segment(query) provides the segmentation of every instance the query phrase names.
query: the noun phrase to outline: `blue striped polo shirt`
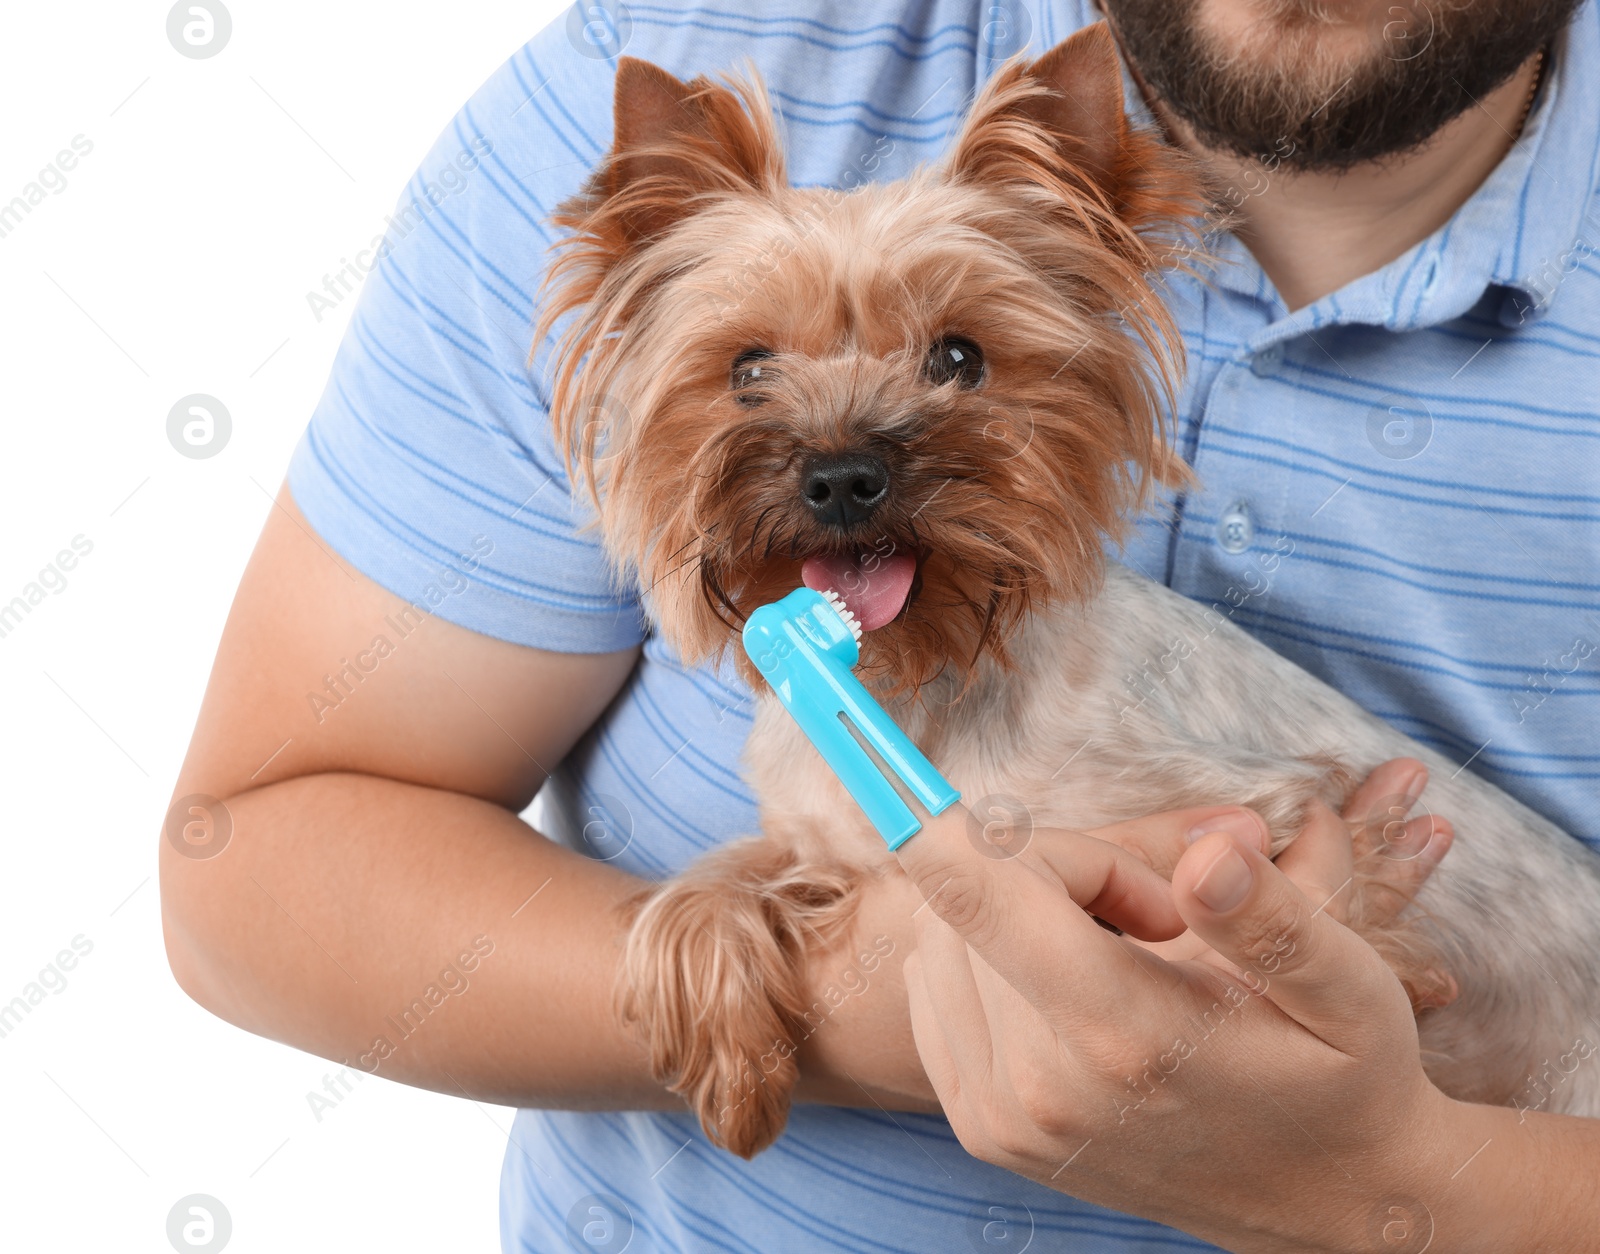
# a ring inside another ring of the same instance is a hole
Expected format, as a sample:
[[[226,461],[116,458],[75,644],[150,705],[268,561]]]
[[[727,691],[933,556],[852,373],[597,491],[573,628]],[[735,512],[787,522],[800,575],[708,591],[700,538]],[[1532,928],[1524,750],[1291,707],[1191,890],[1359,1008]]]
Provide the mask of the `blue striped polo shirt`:
[[[1201,487],[1150,512],[1123,559],[1191,597],[1234,605],[1233,620],[1377,714],[1597,845],[1600,740],[1600,217],[1595,198],[1600,127],[1600,26],[1591,0],[1559,43],[1523,138],[1451,221],[1389,265],[1292,314],[1238,241],[1223,237],[1215,275],[1170,281],[1190,366],[1177,426]],[[526,365],[551,208],[578,187],[609,144],[615,54],[624,48],[685,78],[751,57],[771,87],[797,184],[841,186],[896,177],[941,154],[973,93],[1011,51],[1047,48],[1095,16],[1086,0],[780,0],[578,6],[515,54],[458,113],[405,191],[366,281],[323,397],[290,466],[291,491],[322,537],[380,584],[470,629],[528,646],[581,653],[644,644],[642,660],[619,696],[546,788],[548,832],[640,876],[665,877],[720,842],[756,830],[756,811],[737,764],[751,721],[751,694],[730,669],[687,668],[647,625],[635,590],[610,574],[549,440],[542,370]],[[1077,1202],[968,1157],[942,1118],[806,1106],[774,1147],[747,1164],[709,1146],[687,1114],[519,1112],[502,1174],[505,1249],[733,1252],[1162,1251],[1209,1248],[1175,1231]]]

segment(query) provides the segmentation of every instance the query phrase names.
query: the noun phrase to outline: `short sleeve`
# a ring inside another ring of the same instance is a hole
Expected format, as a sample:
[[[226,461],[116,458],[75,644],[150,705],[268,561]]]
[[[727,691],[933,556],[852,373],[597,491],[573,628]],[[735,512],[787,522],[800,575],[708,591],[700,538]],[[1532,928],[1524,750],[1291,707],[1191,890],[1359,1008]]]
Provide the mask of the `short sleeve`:
[[[515,643],[566,652],[605,652],[637,644],[646,631],[635,583],[612,568],[599,543],[587,499],[573,490],[550,435],[542,370],[529,364],[535,297],[554,235],[546,217],[595,167],[610,141],[613,70],[609,62],[574,55],[558,25],[525,46],[481,88],[448,126],[404,192],[386,227],[309,301],[320,318],[347,298],[358,301],[322,397],[290,463],[289,490],[315,529],[347,561],[390,591],[460,626]]]

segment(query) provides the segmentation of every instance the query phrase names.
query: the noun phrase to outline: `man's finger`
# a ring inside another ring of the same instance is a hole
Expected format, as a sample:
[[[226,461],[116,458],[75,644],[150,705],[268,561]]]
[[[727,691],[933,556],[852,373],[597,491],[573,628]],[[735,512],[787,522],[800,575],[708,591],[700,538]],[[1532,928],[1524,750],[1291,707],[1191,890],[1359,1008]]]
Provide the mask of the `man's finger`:
[[[1348,922],[1354,883],[1354,854],[1349,830],[1336,814],[1323,803],[1314,801],[1306,824],[1299,835],[1276,860],[1276,865],[1299,889],[1317,910],[1326,912],[1341,923]]]
[[[1413,757],[1399,757],[1385,761],[1375,767],[1351,794],[1346,803],[1346,811],[1363,810],[1386,798],[1403,797],[1412,804],[1420,797],[1428,782],[1428,769],[1421,760]]]
[[[992,1041],[997,1042],[987,1081],[989,1088],[986,1105],[991,1109],[1011,1109],[1030,1121],[1059,1124],[1073,1120],[1084,1097],[1098,1093],[1098,1085],[1087,1083],[1079,1058],[1050,1024],[1049,1017],[989,966],[980,955],[972,954],[971,967]],[[1047,1112],[1023,1094],[1039,1095],[1041,1083],[1050,1096]],[[1059,990],[1058,997],[1072,997],[1071,988]]]
[[[1455,835],[1453,826],[1444,816],[1425,814],[1407,821],[1396,839],[1360,861],[1358,881],[1359,901],[1354,907],[1364,927],[1387,922],[1409,905],[1452,846]]]
[[[1126,1014],[1127,1002],[1118,983],[1117,939],[1098,925],[1081,907],[1104,893],[1117,862],[1101,842],[1085,841],[1085,858],[1058,858],[1067,874],[1033,856],[991,857],[970,836],[968,812],[958,804],[926,822],[921,831],[899,847],[896,855],[932,910],[1051,1021],[1062,1025],[1114,1021]],[[1063,986],[1074,990],[1070,999],[1062,996]],[[936,977],[926,965],[930,987]]]
[[[988,1023],[965,941],[930,910],[921,910],[916,917],[917,946],[913,958],[908,958],[908,995],[911,991],[910,976],[917,975],[919,983],[911,1002],[913,1031],[921,1059],[938,1096],[947,1109],[964,1084],[981,1100],[992,1074],[994,1052]]]
[[[1395,1029],[1396,1020],[1412,1021],[1409,1002],[1399,982],[1372,947],[1312,903],[1266,856],[1226,835],[1210,835],[1197,842],[1180,862],[1173,879],[1174,902],[1192,928],[1282,1010],[1332,1047],[1356,1057]]]
[[[1420,798],[1428,781],[1427,767],[1419,760],[1414,758],[1396,758],[1377,766],[1346,800],[1341,816],[1351,825],[1358,858],[1379,849],[1400,833],[1410,812]]]
[[[1181,856],[1198,837],[1210,831],[1228,831],[1266,851],[1269,847],[1270,835],[1266,823],[1253,811],[1237,806],[1211,806],[1173,811],[1094,828],[1089,834],[1128,850],[1168,881]]]
[[[1024,855],[1050,870],[1085,911],[1142,940],[1165,941],[1182,934],[1187,926],[1172,904],[1170,884],[1133,853],[1088,834],[1056,829],[1036,830]]]
[[[961,1073],[945,1040],[942,1026],[926,984],[920,950],[913,950],[902,965],[914,1042],[925,1072],[941,1105],[948,1112],[962,1099]]]
[[[1411,819],[1406,817],[1421,798],[1428,781],[1427,767],[1415,758],[1396,758],[1377,767],[1348,799],[1342,815],[1352,833],[1358,876],[1359,899],[1350,907],[1365,925],[1385,922],[1409,905],[1451,846],[1455,831],[1448,819],[1426,810]]]

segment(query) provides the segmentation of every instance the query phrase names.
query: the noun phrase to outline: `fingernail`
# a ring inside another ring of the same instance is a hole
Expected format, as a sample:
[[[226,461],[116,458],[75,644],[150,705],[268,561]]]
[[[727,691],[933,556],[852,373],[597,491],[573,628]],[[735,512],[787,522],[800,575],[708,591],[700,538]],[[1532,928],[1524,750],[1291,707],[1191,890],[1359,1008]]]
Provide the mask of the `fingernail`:
[[[1426,767],[1418,767],[1410,777],[1401,793],[1408,811],[1420,797],[1426,785],[1428,778]]]
[[[1248,864],[1230,843],[1218,855],[1195,883],[1193,892],[1202,903],[1215,913],[1226,913],[1241,903],[1251,887],[1253,872]]]
[[[1455,834],[1453,826],[1447,819],[1435,816],[1432,821],[1432,828],[1428,840],[1417,856],[1429,865],[1436,865],[1441,861],[1452,845]]]
[[[1240,810],[1232,810],[1200,821],[1186,833],[1185,840],[1187,844],[1193,844],[1203,836],[1216,831],[1241,838],[1254,847],[1260,848],[1262,844],[1262,825],[1251,813]]]

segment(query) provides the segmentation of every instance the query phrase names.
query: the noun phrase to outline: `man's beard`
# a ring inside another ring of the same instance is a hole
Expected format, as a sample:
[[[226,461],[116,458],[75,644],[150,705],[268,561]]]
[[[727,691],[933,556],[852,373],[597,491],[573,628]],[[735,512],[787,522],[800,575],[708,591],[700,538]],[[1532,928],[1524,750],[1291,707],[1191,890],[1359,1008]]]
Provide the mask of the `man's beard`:
[[[1127,56],[1147,86],[1206,146],[1244,157],[1271,159],[1275,168],[1334,172],[1412,150],[1507,80],[1515,70],[1563,29],[1581,0],[1409,0],[1375,8],[1369,36],[1353,54],[1349,28],[1334,25],[1316,0],[1271,0],[1261,5],[1261,20],[1244,47],[1220,47],[1216,34],[1200,25],[1203,0],[1102,0]]]

